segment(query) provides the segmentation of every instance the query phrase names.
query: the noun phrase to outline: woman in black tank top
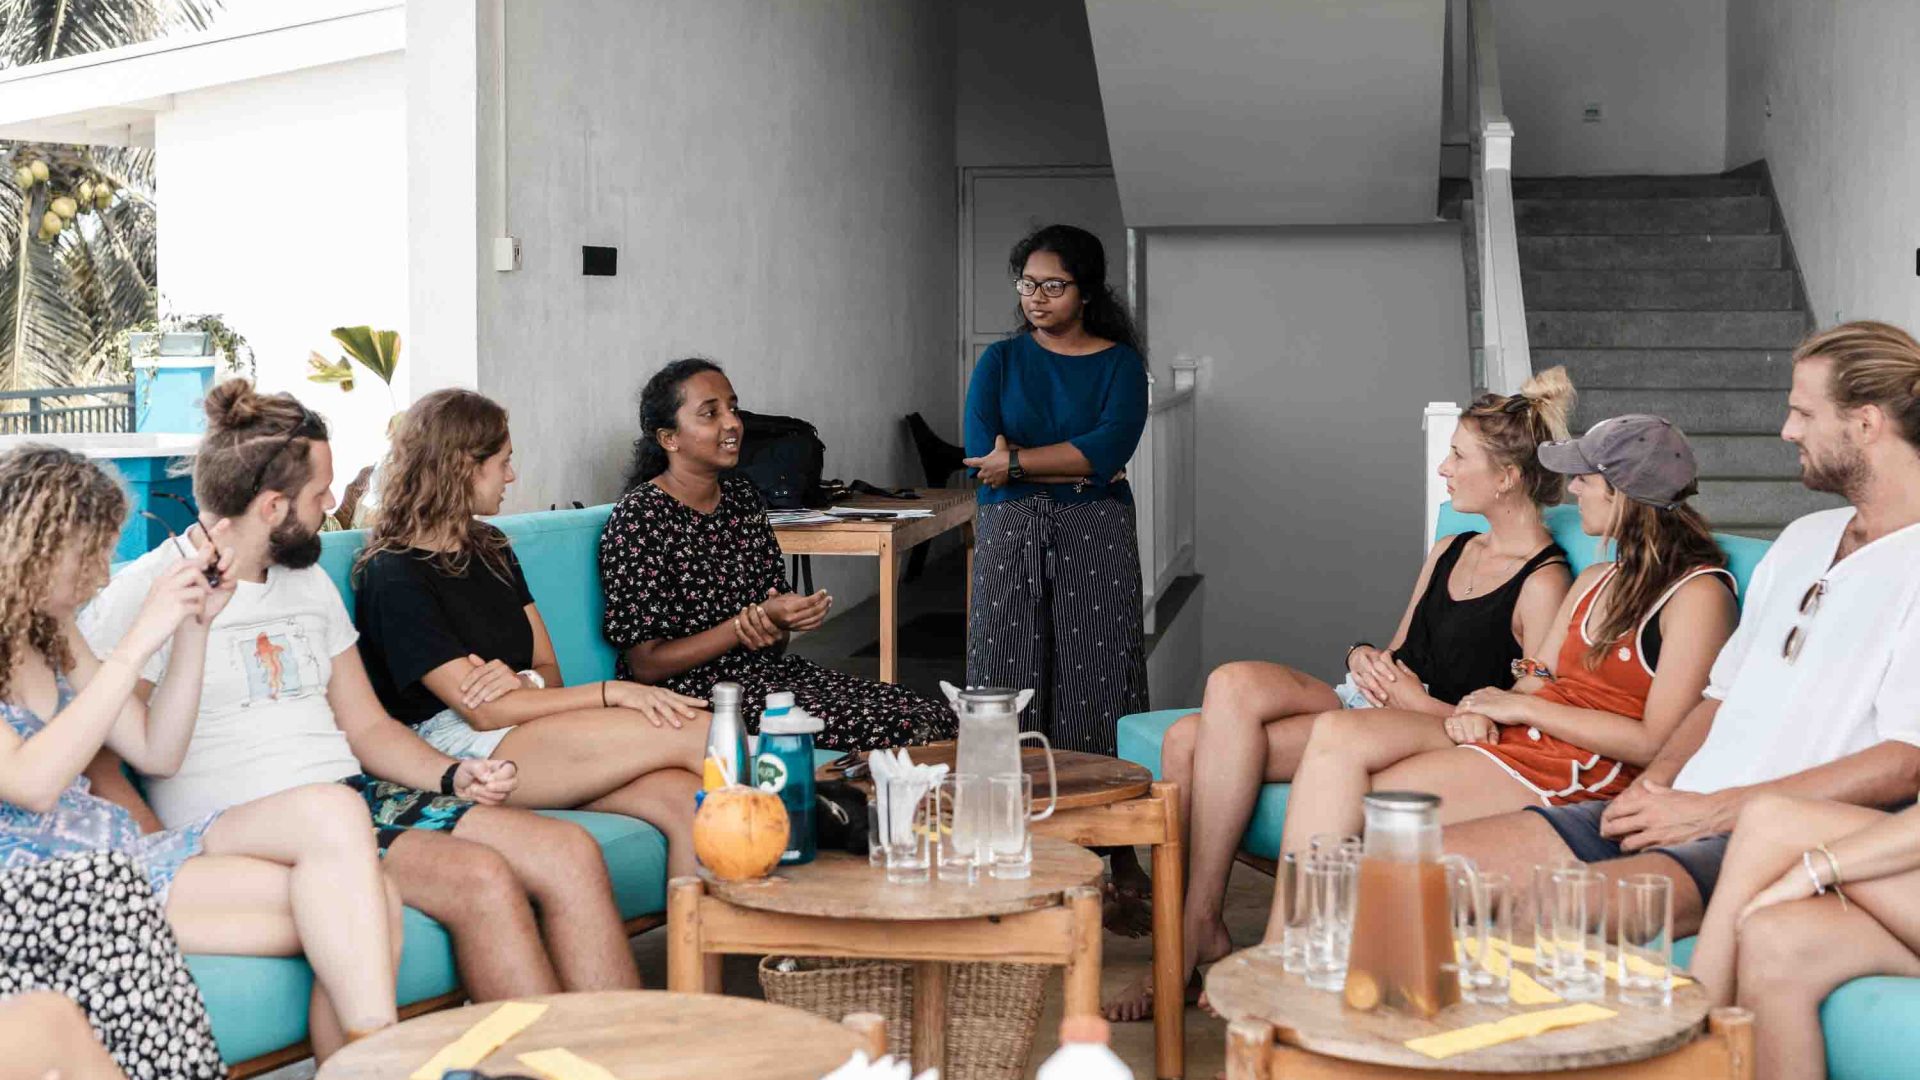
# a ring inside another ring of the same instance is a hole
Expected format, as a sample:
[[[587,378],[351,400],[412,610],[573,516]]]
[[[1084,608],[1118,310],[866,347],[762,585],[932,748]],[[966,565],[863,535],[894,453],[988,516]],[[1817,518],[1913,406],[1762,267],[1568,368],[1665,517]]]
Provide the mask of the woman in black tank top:
[[[1344,709],[1365,709],[1368,723],[1441,725],[1461,694],[1490,685],[1511,686],[1510,662],[1543,642],[1572,579],[1542,520],[1542,507],[1560,501],[1565,482],[1538,464],[1536,445],[1563,436],[1574,390],[1559,367],[1536,377],[1516,396],[1483,395],[1465,412],[1442,468],[1456,511],[1485,516],[1489,530],[1440,541],[1430,550],[1398,627],[1384,650],[1364,642],[1345,648],[1343,627],[1330,626],[1326,655],[1301,659],[1303,665],[1328,672],[1345,652],[1340,686],[1285,664],[1253,660],[1228,663],[1210,673],[1200,713],[1184,716],[1167,730],[1162,743],[1161,775],[1178,784],[1187,802],[1189,873],[1184,921],[1187,971],[1233,950],[1221,914],[1226,879],[1263,782],[1291,780],[1318,717]],[[1151,982],[1143,976],[1104,1007],[1109,1020],[1136,1020],[1152,1014]],[[1283,610],[1287,583],[1277,579],[1235,584],[1272,593],[1275,611]],[[1124,919],[1131,892],[1147,895],[1147,883],[1115,880]]]

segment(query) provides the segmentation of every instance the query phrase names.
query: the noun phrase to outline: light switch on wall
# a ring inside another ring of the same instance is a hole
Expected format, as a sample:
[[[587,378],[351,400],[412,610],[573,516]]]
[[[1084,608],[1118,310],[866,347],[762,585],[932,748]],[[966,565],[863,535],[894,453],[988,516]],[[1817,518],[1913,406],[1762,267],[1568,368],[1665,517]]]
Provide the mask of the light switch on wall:
[[[1583,123],[1600,123],[1603,119],[1603,108],[1602,103],[1595,101],[1590,101],[1584,104],[1582,119]]]
[[[519,269],[520,251],[520,242],[517,237],[503,236],[495,238],[493,256],[494,270],[502,272],[509,272]]]

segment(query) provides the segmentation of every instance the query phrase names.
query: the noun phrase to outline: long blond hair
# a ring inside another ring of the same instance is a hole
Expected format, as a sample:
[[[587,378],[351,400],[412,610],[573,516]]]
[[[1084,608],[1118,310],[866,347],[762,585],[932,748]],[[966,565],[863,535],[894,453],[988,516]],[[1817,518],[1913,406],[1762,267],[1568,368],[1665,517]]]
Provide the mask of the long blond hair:
[[[462,389],[447,389],[425,395],[403,414],[381,475],[380,504],[366,544],[356,562],[355,575],[359,577],[374,556],[382,552],[405,552],[429,541],[451,542],[452,548],[435,553],[430,560],[444,573],[462,577],[475,556],[502,581],[511,581],[507,560],[508,541],[503,533],[480,522],[472,513],[472,485],[477,468],[504,448],[509,438],[507,410],[482,394]]]
[[[1556,366],[1531,376],[1515,395],[1482,394],[1462,413],[1462,422],[1470,427],[1500,467],[1512,466],[1519,470],[1524,488],[1532,502],[1541,506],[1555,505],[1564,500],[1566,477],[1545,468],[1538,460],[1537,449],[1540,443],[1568,438],[1568,420],[1577,393],[1563,367]]]
[[[0,701],[11,696],[13,667],[28,649],[37,651],[58,670],[71,670],[74,661],[58,623],[46,610],[63,554],[77,545],[80,575],[87,576],[114,546],[127,513],[128,499],[115,479],[82,455],[48,445],[25,445],[0,457]]]

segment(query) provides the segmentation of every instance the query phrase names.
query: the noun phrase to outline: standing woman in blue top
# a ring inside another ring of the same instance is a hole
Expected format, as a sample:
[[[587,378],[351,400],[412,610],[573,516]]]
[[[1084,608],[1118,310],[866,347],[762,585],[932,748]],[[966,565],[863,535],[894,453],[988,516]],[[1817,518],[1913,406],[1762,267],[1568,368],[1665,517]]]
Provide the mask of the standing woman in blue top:
[[[1148,707],[1142,619],[1142,584],[1131,492],[1122,472],[1141,436],[1148,414],[1147,373],[1129,314],[1107,283],[1105,252],[1097,236],[1076,227],[1052,224],[1024,238],[1009,255],[1022,320],[1018,333],[987,348],[976,366],[968,392],[965,426],[967,461],[981,480],[967,666],[967,683],[1036,690],[1022,726],[1044,732],[1057,748],[1114,755],[1117,718]]]

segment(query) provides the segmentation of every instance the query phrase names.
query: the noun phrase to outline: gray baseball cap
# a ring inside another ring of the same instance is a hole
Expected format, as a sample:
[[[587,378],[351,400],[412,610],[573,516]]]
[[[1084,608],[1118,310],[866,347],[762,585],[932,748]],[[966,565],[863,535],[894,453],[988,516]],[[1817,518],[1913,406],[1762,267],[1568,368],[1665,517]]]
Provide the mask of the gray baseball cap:
[[[1601,421],[1579,438],[1543,443],[1537,448],[1538,459],[1548,470],[1567,475],[1601,475],[1614,489],[1639,502],[1662,508],[1673,508],[1697,492],[1697,464],[1686,435],[1668,421],[1653,415],[1630,414]]]

